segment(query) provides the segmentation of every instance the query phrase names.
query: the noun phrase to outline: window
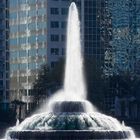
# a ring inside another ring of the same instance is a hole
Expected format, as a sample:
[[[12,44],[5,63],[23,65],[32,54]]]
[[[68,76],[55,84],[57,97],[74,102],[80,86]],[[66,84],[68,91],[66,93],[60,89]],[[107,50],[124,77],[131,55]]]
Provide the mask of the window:
[[[3,86],[3,82],[4,81],[0,80],[0,85],[1,89]]]
[[[51,21],[51,28],[59,28],[59,22],[57,21]]]
[[[19,56],[22,57],[26,57],[26,50],[23,50],[19,52]]]
[[[34,63],[29,63],[29,69],[34,70],[32,69],[36,69],[36,63],[32,62]]]
[[[46,13],[46,9],[42,8],[43,9],[38,9],[38,15],[40,16],[41,15],[45,15]]]
[[[20,32],[24,32],[26,29],[26,25],[25,24],[21,24],[19,27],[19,30]]]
[[[36,36],[34,35],[35,36],[30,36],[29,39],[29,43],[31,43],[31,44],[36,42]]]
[[[62,48],[62,55],[65,55],[65,48]]]
[[[26,37],[22,37],[24,38],[19,38],[19,42],[20,44],[24,44],[26,41]]]
[[[62,21],[64,22],[61,22],[61,28],[66,28],[66,21]]]
[[[65,35],[61,35],[61,40],[62,42],[66,40],[66,36]]]
[[[45,35],[39,35],[38,38],[38,42],[45,42],[47,38],[46,37]]]
[[[20,63],[20,70],[26,70],[27,63],[26,65],[26,63],[22,63],[21,65]]]
[[[42,29],[46,28],[47,25],[46,22],[38,22],[38,29]]]
[[[11,64],[10,66],[10,70],[13,71],[18,70],[18,64]]]
[[[51,14],[56,15],[60,14],[59,13],[59,9],[57,8],[51,8],[50,11],[51,9]]]
[[[17,39],[11,39],[10,42],[11,47],[12,46],[17,45]],[[2,44],[1,41],[0,43]]]
[[[46,55],[46,48],[39,48],[38,51],[38,55],[42,55],[40,56]]]
[[[17,13],[15,12],[11,12],[10,15],[10,19],[16,19],[17,17]]]
[[[59,55],[59,49],[57,48],[51,48],[51,55]]]
[[[0,73],[0,79],[4,78],[3,77],[3,73]]]
[[[59,40],[59,35],[51,35],[51,41],[53,41],[58,42]]]
[[[36,10],[30,10],[29,12],[29,16],[32,17],[36,16],[37,12],[36,14]],[[26,15],[26,14],[25,13],[25,15]]]
[[[68,8],[62,8],[61,11],[62,16],[63,15],[67,15],[68,13]]]
[[[36,56],[36,49],[30,49],[29,52],[29,56]]]
[[[51,62],[51,68],[54,68],[57,63],[58,62],[53,62],[55,61]]]
[[[9,68],[9,64],[10,63],[6,62],[6,69],[8,72]]]

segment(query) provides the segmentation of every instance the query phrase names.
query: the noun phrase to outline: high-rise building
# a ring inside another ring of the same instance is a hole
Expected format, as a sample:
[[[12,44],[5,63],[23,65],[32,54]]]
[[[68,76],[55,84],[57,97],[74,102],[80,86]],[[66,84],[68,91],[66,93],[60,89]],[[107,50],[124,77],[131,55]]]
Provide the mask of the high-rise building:
[[[47,15],[46,4],[47,6],[46,0],[10,0],[10,84],[11,100],[17,99],[21,100],[21,99],[26,102],[32,102],[32,100],[31,95],[29,99],[29,95],[32,93],[31,92],[30,90],[35,79],[36,79],[38,70],[42,64],[46,61],[47,57],[46,58],[47,50],[47,37],[48,39],[47,32]],[[26,107],[29,108],[29,106]]]
[[[140,13],[139,9],[140,5],[140,1],[138,0],[120,0],[116,1],[112,0],[108,0],[108,4],[107,6],[111,16],[112,26],[112,40],[110,41],[110,45],[112,49],[110,56],[112,61],[110,66],[107,67],[110,68],[112,72],[110,73],[118,74],[122,72],[129,72],[132,74],[138,74],[140,73],[139,69],[140,65],[139,40],[139,34],[140,24],[139,26],[140,18]]]
[[[104,51],[105,49],[103,43],[105,43],[102,39],[101,41],[102,33],[101,27],[103,28],[104,25],[103,24],[104,17],[106,13],[105,12],[105,1],[103,0],[86,0],[82,2],[84,7],[83,13],[81,13],[84,18],[84,41],[85,51],[85,55],[90,56],[88,57],[92,56],[95,58],[93,59],[98,59],[99,64],[103,64],[104,60]]]
[[[8,104],[7,105],[9,98],[9,7],[8,9],[9,5],[9,0],[1,0],[0,3],[0,107],[2,107],[2,109],[6,108]]]
[[[10,80],[11,101],[15,99],[21,100],[27,103],[27,110],[33,105],[32,102],[33,102],[31,88],[32,90],[33,83],[38,76],[38,70],[40,69],[41,65],[47,62],[53,68],[59,58],[65,54],[65,47],[67,19],[68,12],[68,8],[70,1],[66,0],[10,0]]]
[[[111,0],[107,0],[107,4],[106,4],[108,11],[109,16],[111,20],[112,36],[109,42],[109,45],[110,49],[106,51],[105,56],[105,62],[106,66],[104,70],[106,75],[109,76],[115,75],[117,79],[111,80],[109,90],[107,94],[106,95],[106,104],[107,110],[115,111],[115,101],[118,97],[117,96],[123,95],[127,103],[123,104],[122,108],[126,107],[127,109],[129,102],[131,103],[130,98],[136,98],[134,92],[133,94],[131,90],[125,88],[124,84],[118,84],[120,83],[119,76],[121,77],[123,75],[125,80],[125,75],[130,76],[130,79],[134,79],[131,77],[139,76],[140,72],[140,44],[139,40],[140,32],[140,9],[139,11],[140,5],[140,1],[138,0],[116,0],[118,1]],[[121,98],[120,96],[120,100],[122,100]],[[131,108],[131,104],[129,108]]]
[[[18,99],[28,103],[32,102],[31,94],[33,93],[31,91],[34,80],[37,78],[40,66],[46,62],[52,67],[56,64],[59,58],[65,56],[66,32],[67,20],[68,12],[68,8],[70,4],[73,0],[10,0],[10,76],[11,80],[10,87],[11,95],[13,99]],[[105,10],[105,0],[75,0],[78,7],[81,21],[81,33],[83,49],[86,56],[91,57],[91,59],[95,59],[98,61],[97,65],[104,65],[104,52],[108,45],[108,40],[103,39],[104,37],[109,38],[108,33],[105,29],[105,25],[108,26],[106,22],[104,22]],[[104,36],[102,35],[104,31]]]

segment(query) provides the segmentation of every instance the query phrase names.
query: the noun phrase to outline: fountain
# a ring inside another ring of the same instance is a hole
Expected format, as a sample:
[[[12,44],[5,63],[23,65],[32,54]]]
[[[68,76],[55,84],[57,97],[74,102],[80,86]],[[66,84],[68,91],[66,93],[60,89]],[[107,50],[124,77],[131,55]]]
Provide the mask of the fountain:
[[[28,140],[26,139],[35,140],[39,140],[43,139],[50,140],[73,140],[104,139],[124,139],[135,138],[135,136],[132,129],[120,124],[118,120],[109,116],[100,113],[95,110],[91,104],[91,103],[86,100],[86,87],[84,81],[82,59],[82,54],[80,40],[80,23],[78,17],[78,12],[75,3],[72,3],[69,9],[68,25],[67,34],[67,51],[66,66],[64,84],[64,89],[55,94],[49,101],[45,111],[42,113],[34,115],[26,119],[19,125],[10,129],[7,133],[6,138],[8,140],[14,139],[19,140]]]

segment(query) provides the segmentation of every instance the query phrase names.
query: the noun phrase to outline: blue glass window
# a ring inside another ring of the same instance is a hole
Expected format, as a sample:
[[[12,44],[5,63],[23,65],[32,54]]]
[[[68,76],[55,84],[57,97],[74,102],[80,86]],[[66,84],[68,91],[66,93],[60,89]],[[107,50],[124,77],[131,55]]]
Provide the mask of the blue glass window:
[[[47,25],[46,22],[39,22],[38,25],[38,29],[41,29],[46,28]]]
[[[18,32],[18,27],[15,25],[10,27],[10,31],[13,33],[14,32]]]
[[[23,50],[19,52],[19,56],[22,57],[26,57],[26,50]]]
[[[30,50],[29,51],[29,56],[36,56],[36,49],[32,49]]]
[[[10,66],[10,70],[15,71],[13,70],[18,70],[18,64],[11,64]]]
[[[18,2],[17,1],[19,0],[10,0],[10,7],[16,7]]]
[[[20,70],[26,70],[27,64],[26,63],[22,63],[21,65],[20,63]]]
[[[17,17],[17,13],[15,12],[12,13],[11,11],[10,15],[10,19],[16,19]]]
[[[21,18],[27,17],[26,16],[26,11],[20,11],[19,16]]]
[[[24,38],[19,38],[19,44],[25,44],[26,42],[26,37],[22,37]]]
[[[37,12],[36,10],[32,10],[30,11],[29,12],[29,16],[32,17],[36,16]]]
[[[34,70],[32,69],[36,69],[36,63],[29,63],[29,69]]]
[[[21,24],[19,28],[20,32],[24,32],[26,29],[26,24]]]
[[[18,0],[20,4],[26,4],[26,0]]]
[[[18,52],[14,51],[12,52],[10,52],[10,57],[13,58],[17,58]]]
[[[36,28],[36,23],[30,23],[28,27],[30,31],[31,30],[35,30]]]
[[[10,45],[13,46],[15,45],[16,47],[17,43],[17,39],[11,39],[10,41]]]
[[[40,16],[41,15],[45,15],[46,13],[46,9],[38,9],[38,15]]]
[[[38,37],[38,41],[41,42],[46,41],[46,36],[44,35],[39,35]]]
[[[33,4],[36,3],[36,0],[29,0],[28,2],[29,4]]]
[[[30,37],[29,38],[29,43],[31,43],[31,44],[36,42],[36,36],[32,36]]]
[[[38,51],[38,55],[42,55],[40,56],[46,55],[46,48],[39,48]]]

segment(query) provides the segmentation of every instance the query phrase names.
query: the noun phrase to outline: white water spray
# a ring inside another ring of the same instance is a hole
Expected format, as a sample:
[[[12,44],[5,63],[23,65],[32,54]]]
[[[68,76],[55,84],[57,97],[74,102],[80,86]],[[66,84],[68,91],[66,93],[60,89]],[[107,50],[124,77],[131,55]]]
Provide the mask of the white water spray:
[[[64,89],[65,95],[67,99],[65,100],[76,100],[75,98],[75,94],[76,95],[78,99],[77,100],[86,98],[86,88],[84,80],[83,67],[83,62],[81,46],[80,33],[80,23],[78,15],[78,11],[76,6],[74,2],[70,5],[68,18],[67,35],[67,44],[66,59],[65,74],[64,85]]]

